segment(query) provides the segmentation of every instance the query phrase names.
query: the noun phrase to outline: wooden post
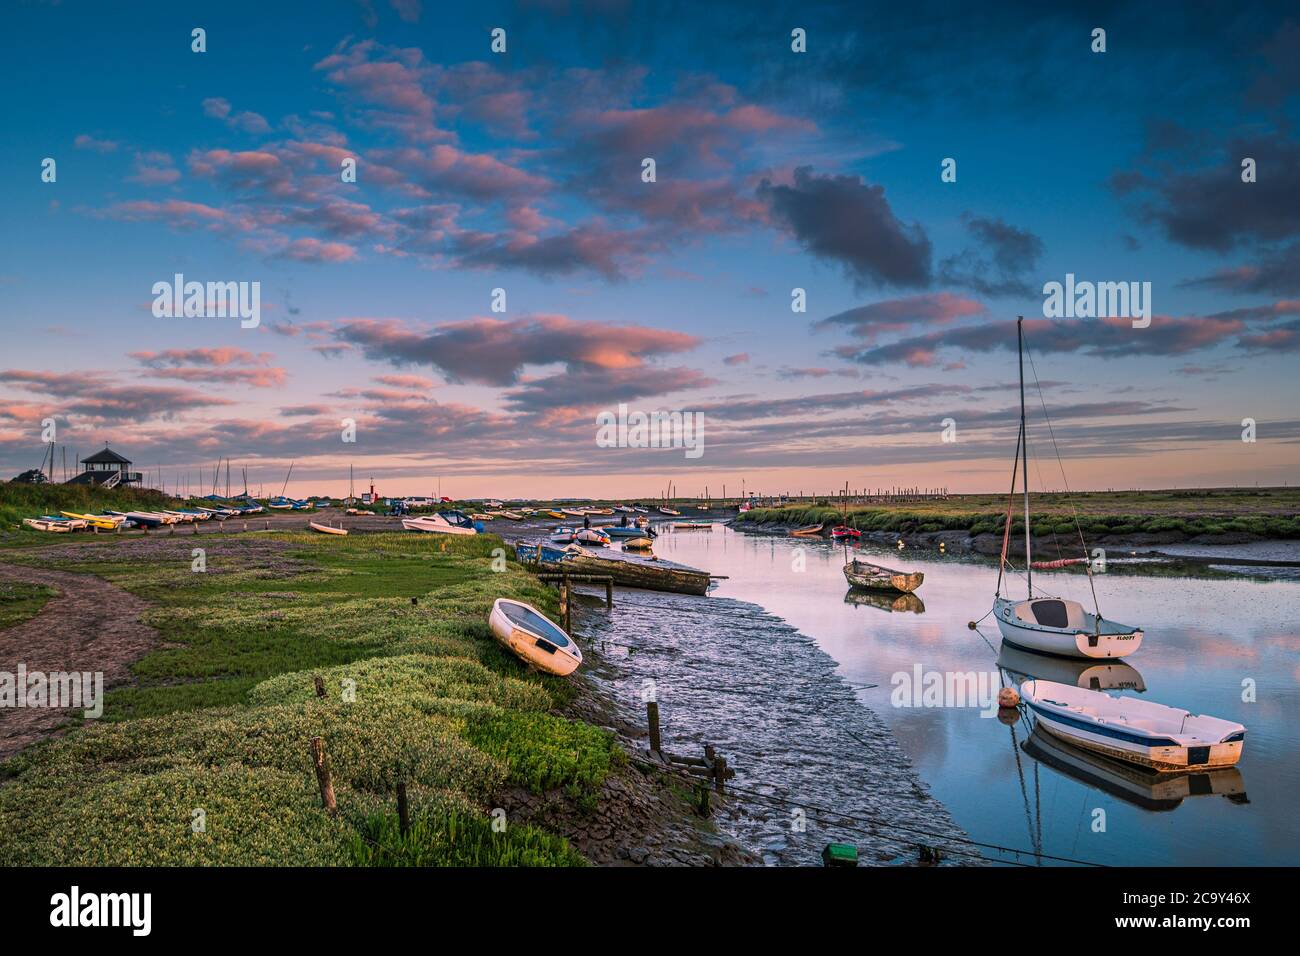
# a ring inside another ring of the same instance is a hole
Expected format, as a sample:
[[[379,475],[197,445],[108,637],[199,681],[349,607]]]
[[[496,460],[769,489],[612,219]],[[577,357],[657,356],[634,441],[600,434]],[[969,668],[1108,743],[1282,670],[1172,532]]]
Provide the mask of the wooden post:
[[[657,701],[647,701],[647,716],[649,732],[650,750],[656,754],[662,751],[659,719],[659,711]]]
[[[409,832],[410,824],[406,785],[403,781],[396,785],[397,795],[400,832],[404,837]]]
[[[613,608],[613,582],[611,577],[605,581],[606,587],[606,592],[607,608]]]
[[[311,741],[311,749],[324,809],[331,815],[336,815],[337,811],[336,801],[329,768],[327,763],[323,739],[315,736]]]
[[[323,678],[319,674],[314,677],[315,690],[317,698],[324,698],[326,695],[326,690]]]
[[[715,789],[720,795],[724,792],[727,773],[727,761],[725,757],[718,756],[714,764]]]

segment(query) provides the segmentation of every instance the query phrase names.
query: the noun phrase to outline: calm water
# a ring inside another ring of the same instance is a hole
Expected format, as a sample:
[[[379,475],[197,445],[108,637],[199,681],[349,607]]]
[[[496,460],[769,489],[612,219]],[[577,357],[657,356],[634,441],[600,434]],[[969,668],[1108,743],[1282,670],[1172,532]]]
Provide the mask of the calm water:
[[[928,787],[973,839],[1110,864],[1239,865],[1300,863],[1300,814],[1295,813],[1295,795],[1300,787],[1300,629],[1300,582],[1107,574],[1096,579],[1104,615],[1145,628],[1143,647],[1125,663],[1085,672],[1084,665],[1000,650],[1000,635],[990,618],[974,632],[966,625],[990,608],[997,569],[991,564],[919,552],[903,554],[866,546],[854,550],[881,564],[925,571],[921,612],[846,602],[842,545],[736,532],[716,524],[713,532],[663,531],[654,548],[659,556],[727,576],[710,596],[752,602],[799,631],[825,652],[860,704],[884,718]],[[971,707],[893,707],[891,677],[901,671],[998,672],[998,653],[1007,671],[1071,683],[1097,681],[1104,688],[1240,722],[1249,730],[1239,770],[1160,783],[1090,760],[1078,751],[1040,744],[1024,719],[1010,726]],[[1035,586],[1090,604],[1086,577],[1062,572],[1035,572]],[[1256,702],[1241,701],[1245,679],[1255,682]],[[1098,809],[1104,810],[1105,832],[1093,832]]]

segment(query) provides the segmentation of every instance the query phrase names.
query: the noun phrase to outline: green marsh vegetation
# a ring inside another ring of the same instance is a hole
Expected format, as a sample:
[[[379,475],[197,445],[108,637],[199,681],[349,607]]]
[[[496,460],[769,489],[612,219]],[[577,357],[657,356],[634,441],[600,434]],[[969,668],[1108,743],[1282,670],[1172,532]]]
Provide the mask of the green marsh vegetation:
[[[156,542],[133,552],[114,546],[62,550],[63,558],[22,552],[13,559],[99,576],[154,603],[145,622],[158,630],[162,643],[133,666],[138,685],[109,692],[104,717],[30,749],[0,767],[0,865],[147,864],[571,865],[582,861],[558,836],[512,822],[496,833],[487,814],[495,797],[514,789],[563,791],[580,807],[593,805],[600,785],[622,756],[609,732],[555,715],[573,691],[565,681],[528,671],[494,641],[485,623],[493,598],[509,595],[556,614],[555,595],[512,561],[493,571],[496,537],[446,538],[396,533],[329,538],[309,534],[257,532],[209,543],[206,572],[191,571],[190,541]],[[308,746],[315,735],[324,738],[340,812],[332,819],[321,808]],[[400,781],[407,784],[414,824],[405,836],[397,831],[394,789]],[[195,810],[203,811],[203,832],[194,831]],[[316,696],[315,677],[323,679],[326,697]]]
[[[1262,489],[1207,489],[1123,492],[1031,493],[1034,534],[1075,535],[1075,514],[1085,536],[1171,533],[1188,537],[1201,535],[1248,534],[1271,539],[1300,539],[1300,489],[1270,488]],[[972,534],[1001,533],[1008,500],[1004,495],[958,495],[944,499],[848,506],[848,524],[861,530],[912,533],[963,531]],[[839,524],[844,513],[831,501],[825,507],[792,505],[784,508],[755,509],[738,515],[736,523],[808,525],[824,522]],[[1023,531],[1023,519],[1013,517],[1013,531]]]
[[[55,594],[53,589],[43,585],[6,581],[0,581],[0,630],[34,617]]]

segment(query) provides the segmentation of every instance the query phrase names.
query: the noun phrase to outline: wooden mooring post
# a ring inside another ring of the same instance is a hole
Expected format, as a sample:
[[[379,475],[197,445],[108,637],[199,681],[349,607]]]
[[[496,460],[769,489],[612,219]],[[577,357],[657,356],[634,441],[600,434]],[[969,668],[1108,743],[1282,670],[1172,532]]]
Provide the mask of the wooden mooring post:
[[[399,782],[396,786],[400,832],[402,836],[406,836],[410,830],[409,808],[407,796],[406,782]]]
[[[315,736],[311,741],[311,749],[313,761],[322,798],[323,807],[331,815],[337,815],[336,800],[330,772],[327,761],[323,739]]]
[[[650,749],[653,754],[659,754],[662,750],[662,746],[660,732],[659,713],[657,701],[646,701],[650,745]]]

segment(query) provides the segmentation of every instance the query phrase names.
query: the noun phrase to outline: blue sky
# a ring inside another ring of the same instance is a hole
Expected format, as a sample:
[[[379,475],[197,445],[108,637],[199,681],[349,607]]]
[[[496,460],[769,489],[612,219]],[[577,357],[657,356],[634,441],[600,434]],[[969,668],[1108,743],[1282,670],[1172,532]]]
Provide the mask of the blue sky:
[[[437,475],[456,494],[653,494],[671,477],[685,493],[737,485],[789,492],[899,484],[999,490],[1014,443],[1014,315],[1030,317],[1030,347],[1074,486],[1277,484],[1294,478],[1299,430],[1291,371],[1300,337],[1300,148],[1296,135],[1300,25],[1286,5],[1002,5],[959,14],[938,3],[871,11],[860,5],[443,4],[315,3],[308,14],[261,5],[19,4],[0,43],[12,79],[0,159],[6,212],[0,310],[10,346],[0,366],[0,466],[13,473],[39,463],[41,420],[54,417],[70,455],[109,443],[174,483],[227,455],[273,486],[293,460],[307,490],[339,490],[349,463],[396,491],[427,492]],[[1043,319],[1041,286],[1070,272],[1091,280],[1152,283],[1153,326]],[[636,408],[704,411],[707,452],[595,448],[595,414],[624,401]],[[178,271],[195,280],[261,282],[262,324],[152,316],[150,287]],[[358,183],[339,181],[339,157],[358,158]],[[1240,182],[1241,156],[1257,159],[1258,182]],[[340,443],[341,419],[358,421],[356,445]],[[507,30],[507,53],[489,52],[492,28]],[[807,313],[790,312],[793,287],[807,289]],[[1259,441],[1240,442],[1244,417],[1259,422]],[[506,289],[508,311],[490,312],[491,289]],[[792,28],[807,30],[807,53],[790,51]],[[40,181],[42,158],[57,159],[57,182]],[[640,181],[643,157],[656,158],[657,182]],[[957,159],[957,182],[940,181],[943,158]],[[207,52],[191,52],[192,28],[207,30]],[[958,442],[938,440],[946,417],[957,421]],[[1093,28],[1106,29],[1106,53],[1091,52]]]

